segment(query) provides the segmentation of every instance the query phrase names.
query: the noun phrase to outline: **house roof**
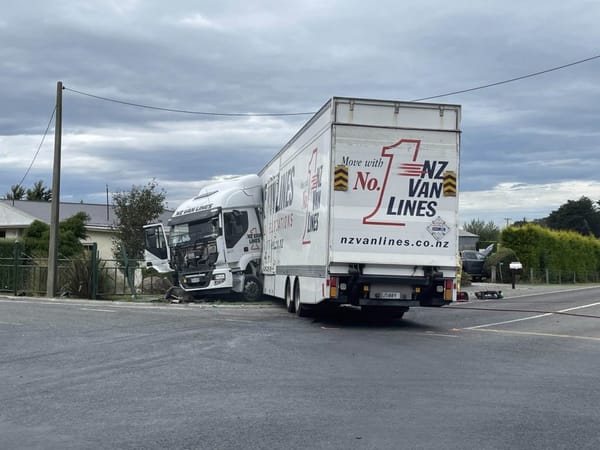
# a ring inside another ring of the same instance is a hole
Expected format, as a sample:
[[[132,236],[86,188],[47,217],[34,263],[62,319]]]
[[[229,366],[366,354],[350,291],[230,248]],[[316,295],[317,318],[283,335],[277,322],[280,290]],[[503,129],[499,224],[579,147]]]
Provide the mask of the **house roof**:
[[[42,201],[12,200],[0,200],[0,228],[23,228],[28,226],[35,220],[39,220],[46,223],[50,223],[51,211],[51,202]],[[100,204],[72,203],[67,203],[61,202],[59,210],[59,220],[61,221],[71,217],[80,212],[85,212],[90,218],[87,224],[87,228],[102,229],[112,229],[118,221],[112,205]],[[165,223],[172,214],[171,210],[163,212],[159,220]]]
[[[24,228],[28,226],[35,218],[35,217],[23,211],[17,209],[9,205],[4,204],[4,202],[0,200],[0,228]]]

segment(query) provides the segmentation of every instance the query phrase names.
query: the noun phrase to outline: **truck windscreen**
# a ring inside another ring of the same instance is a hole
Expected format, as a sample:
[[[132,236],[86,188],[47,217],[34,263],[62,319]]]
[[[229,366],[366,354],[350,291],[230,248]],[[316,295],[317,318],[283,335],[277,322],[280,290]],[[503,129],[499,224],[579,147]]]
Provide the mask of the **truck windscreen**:
[[[183,223],[177,224],[171,227],[170,240],[170,244],[173,246],[181,245],[187,243],[192,243],[208,237],[215,237],[220,235],[219,222],[218,216],[213,216],[202,220],[188,223]]]

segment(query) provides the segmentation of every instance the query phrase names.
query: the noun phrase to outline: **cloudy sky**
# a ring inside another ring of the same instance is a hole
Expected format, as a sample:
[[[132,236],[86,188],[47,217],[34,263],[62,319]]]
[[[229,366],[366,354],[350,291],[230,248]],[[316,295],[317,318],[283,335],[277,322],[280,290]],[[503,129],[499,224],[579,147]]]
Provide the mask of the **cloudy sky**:
[[[64,82],[61,201],[100,203],[106,200],[106,185],[112,193],[155,180],[166,192],[170,208],[194,194],[210,179],[259,171],[311,116],[307,115],[276,115],[317,111],[331,96],[414,100],[499,82],[592,58],[588,61],[534,77],[429,101],[462,105],[462,128],[460,216],[463,224],[476,217],[504,225],[506,220],[542,218],[568,200],[586,196],[600,201],[600,57],[600,2],[579,0],[484,1],[392,0],[254,0],[250,1],[59,0],[15,2],[4,5],[0,19],[0,197],[27,175],[22,184],[29,188],[36,180],[52,185],[54,124],[41,144],[55,104],[57,80]],[[160,108],[211,113],[183,114],[107,101],[93,96]],[[235,113],[275,114],[239,116]]]

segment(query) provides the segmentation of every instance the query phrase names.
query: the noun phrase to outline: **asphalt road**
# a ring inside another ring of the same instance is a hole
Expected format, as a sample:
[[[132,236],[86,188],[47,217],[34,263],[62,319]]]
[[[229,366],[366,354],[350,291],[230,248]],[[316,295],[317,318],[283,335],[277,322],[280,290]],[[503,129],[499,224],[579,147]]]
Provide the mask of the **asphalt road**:
[[[447,308],[412,308],[402,320],[389,323],[371,323],[355,310],[345,309],[334,315],[300,319],[287,313],[282,306],[213,307],[209,305],[157,305],[0,297],[0,449],[150,449],[169,448],[214,449],[600,449],[600,287],[455,304]]]

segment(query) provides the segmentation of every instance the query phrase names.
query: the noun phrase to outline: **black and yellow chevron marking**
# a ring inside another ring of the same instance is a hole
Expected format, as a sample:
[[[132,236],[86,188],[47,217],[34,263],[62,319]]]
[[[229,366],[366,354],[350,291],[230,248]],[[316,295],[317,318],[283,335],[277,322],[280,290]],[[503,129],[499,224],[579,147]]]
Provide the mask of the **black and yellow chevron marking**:
[[[334,172],[334,191],[348,191],[348,167],[345,165],[336,165]]]
[[[443,175],[443,195],[447,197],[455,197],[457,192],[457,181],[456,172],[452,171],[445,171]]]

